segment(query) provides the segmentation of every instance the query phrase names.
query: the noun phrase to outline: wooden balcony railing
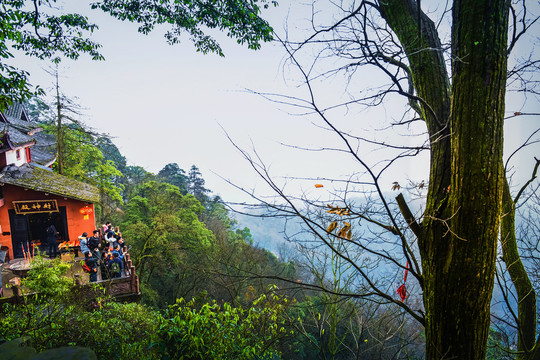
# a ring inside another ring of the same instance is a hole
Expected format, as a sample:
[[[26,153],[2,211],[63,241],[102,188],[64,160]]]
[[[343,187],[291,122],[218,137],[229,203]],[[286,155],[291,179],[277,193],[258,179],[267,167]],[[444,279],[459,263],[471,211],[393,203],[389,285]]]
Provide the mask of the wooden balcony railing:
[[[70,271],[70,276],[73,277],[75,285],[83,290],[86,288],[90,289],[92,284],[98,284],[104,287],[106,295],[119,299],[137,301],[140,297],[139,279],[136,273],[136,269],[132,262],[130,255],[124,247],[124,268],[121,277],[114,278],[103,280],[99,280],[93,283],[89,283],[88,274],[83,272],[80,264],[81,258],[72,258],[73,265]],[[19,275],[25,276],[25,274],[13,274],[9,267],[20,261],[25,261],[22,259],[15,259],[3,265],[1,269],[2,275],[3,294],[0,298],[0,304],[7,303],[12,303],[16,304],[25,302],[24,298],[35,294],[23,294],[21,287],[21,280]]]

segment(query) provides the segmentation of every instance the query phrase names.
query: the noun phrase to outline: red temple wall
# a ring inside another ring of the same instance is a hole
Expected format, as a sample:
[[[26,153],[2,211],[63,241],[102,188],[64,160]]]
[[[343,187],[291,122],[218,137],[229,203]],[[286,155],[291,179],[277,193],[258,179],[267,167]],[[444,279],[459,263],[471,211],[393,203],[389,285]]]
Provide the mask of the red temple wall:
[[[67,219],[68,229],[70,240],[76,240],[83,232],[87,232],[91,236],[92,232],[95,228],[94,204],[82,201],[63,197],[52,194],[47,195],[42,192],[31,190],[8,184],[3,185],[4,205],[0,207],[0,224],[1,228],[0,237],[0,246],[9,246],[9,253],[10,259],[13,259],[12,244],[11,235],[2,235],[2,233],[11,232],[8,210],[14,209],[13,201],[36,200],[47,200],[56,199],[58,207],[65,206]],[[92,210],[87,219],[84,219],[84,215],[79,212],[87,204]]]

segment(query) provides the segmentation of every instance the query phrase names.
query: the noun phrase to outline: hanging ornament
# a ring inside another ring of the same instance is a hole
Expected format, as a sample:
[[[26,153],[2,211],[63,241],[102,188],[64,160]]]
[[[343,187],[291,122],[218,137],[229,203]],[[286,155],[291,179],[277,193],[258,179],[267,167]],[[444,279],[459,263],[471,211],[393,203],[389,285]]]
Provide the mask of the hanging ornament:
[[[406,268],[405,270],[404,281],[402,285],[397,289],[397,292],[401,298],[402,303],[407,297],[407,295],[405,283],[407,279],[409,264],[408,260],[407,262]]]
[[[87,205],[80,209],[80,213],[83,215],[83,219],[86,220],[90,219],[89,218],[89,213],[90,215],[93,211],[93,209]]]

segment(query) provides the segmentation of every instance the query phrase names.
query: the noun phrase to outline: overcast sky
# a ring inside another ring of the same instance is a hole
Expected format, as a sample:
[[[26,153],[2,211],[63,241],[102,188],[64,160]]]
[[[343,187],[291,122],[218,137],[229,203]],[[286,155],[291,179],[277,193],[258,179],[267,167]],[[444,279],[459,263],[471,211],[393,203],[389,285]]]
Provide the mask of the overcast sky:
[[[73,7],[77,11],[83,13],[101,27],[92,37],[103,46],[101,51],[107,60],[99,62],[92,61],[83,55],[78,61],[62,61],[60,86],[66,95],[79,98],[78,102],[87,109],[85,123],[96,130],[110,135],[130,165],[138,165],[155,174],[168,163],[176,162],[187,172],[193,163],[200,168],[209,188],[229,202],[242,199],[219,175],[247,188],[262,186],[241,156],[224,134],[224,130],[243,148],[250,150],[254,146],[274,174],[279,175],[308,177],[346,175],[355,171],[353,164],[337,159],[336,154],[307,153],[284,147],[279,143],[296,144],[308,147],[334,146],[330,136],[312,123],[313,119],[290,116],[275,105],[262,98],[244,91],[248,89],[265,92],[287,93],[296,91],[291,80],[297,75],[282,70],[284,53],[280,45],[264,44],[260,51],[249,50],[222,36],[218,36],[225,53],[225,59],[216,55],[196,53],[188,38],[179,45],[168,46],[159,30],[148,36],[137,33],[135,25],[118,21],[98,10],[90,11],[85,3],[84,7]],[[403,168],[385,179],[390,190],[391,179],[405,182],[412,176],[416,182],[426,177],[425,158],[403,163]],[[267,16],[276,30],[282,33],[285,16],[290,16],[296,26],[307,14],[289,7],[288,1],[280,1],[280,8],[268,10]],[[30,71],[32,83],[50,89],[53,81],[41,68],[48,64],[27,57],[20,57],[19,66]],[[518,143],[523,134],[522,128],[538,122],[537,118],[513,121],[512,131],[506,133],[506,139]],[[509,112],[526,110],[540,112],[537,102],[524,108],[522,99],[516,99],[514,108],[506,108]],[[313,192],[314,181],[307,180],[299,187]],[[384,108],[377,116],[393,116],[390,108]],[[335,87],[329,81],[326,90],[330,97]],[[351,129],[359,124],[349,123],[343,125]],[[369,113],[352,115],[370,117]],[[372,129],[372,124],[364,127]]]
[[[156,174],[167,163],[176,162],[187,172],[193,163],[200,168],[209,188],[225,197],[232,189],[224,184],[214,173],[227,178],[243,179],[246,175],[246,164],[225,136],[224,130],[245,147],[252,141],[264,151],[270,165],[280,158],[272,148],[279,147],[276,141],[286,141],[286,132],[293,131],[293,121],[267,101],[257,96],[246,93],[245,89],[272,91],[282,88],[283,78],[279,65],[283,55],[280,47],[265,43],[260,51],[253,51],[236,44],[233,40],[218,35],[226,56],[223,58],[213,54],[204,55],[196,52],[188,37],[180,45],[168,46],[159,30],[148,36],[137,33],[135,25],[118,21],[100,11],[79,7],[74,10],[85,14],[101,28],[91,37],[103,46],[101,50],[107,61],[92,61],[83,55],[78,61],[62,60],[60,86],[67,96],[76,97],[88,116],[84,120],[88,126],[112,136],[115,143],[131,165],[138,165]],[[52,86],[52,78],[42,70],[47,64],[28,57],[21,57],[18,65],[30,71],[32,83],[49,90]],[[290,156],[287,161],[294,161]]]

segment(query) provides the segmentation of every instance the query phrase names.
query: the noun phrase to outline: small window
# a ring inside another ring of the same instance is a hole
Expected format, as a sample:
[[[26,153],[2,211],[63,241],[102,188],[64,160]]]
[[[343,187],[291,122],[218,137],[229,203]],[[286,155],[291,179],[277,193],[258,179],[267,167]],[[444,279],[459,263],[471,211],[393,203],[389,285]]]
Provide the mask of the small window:
[[[16,159],[19,160],[21,159],[20,149],[17,149],[16,152]]]

